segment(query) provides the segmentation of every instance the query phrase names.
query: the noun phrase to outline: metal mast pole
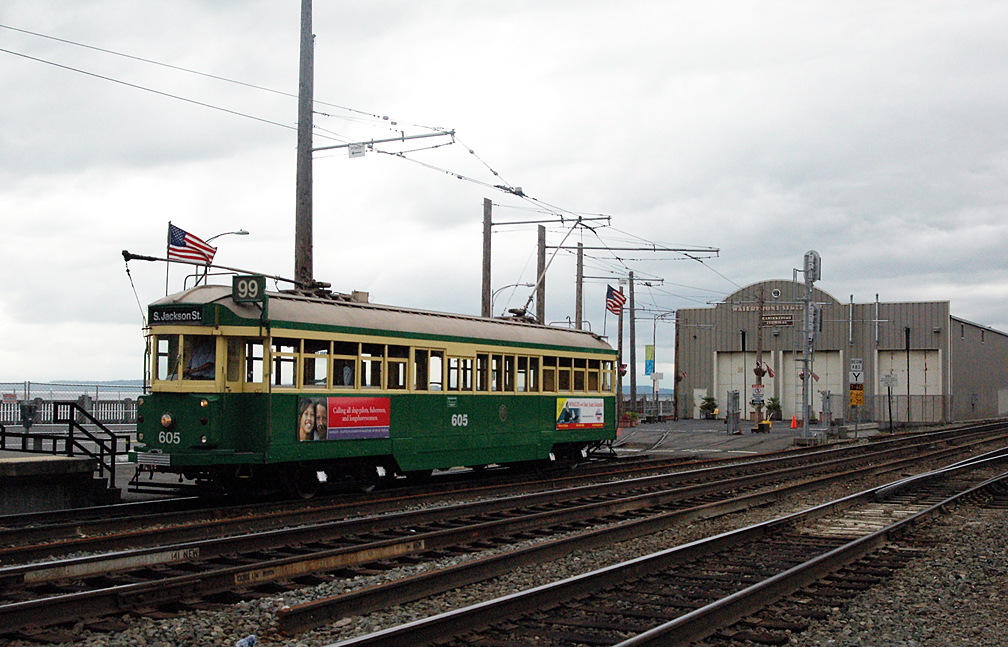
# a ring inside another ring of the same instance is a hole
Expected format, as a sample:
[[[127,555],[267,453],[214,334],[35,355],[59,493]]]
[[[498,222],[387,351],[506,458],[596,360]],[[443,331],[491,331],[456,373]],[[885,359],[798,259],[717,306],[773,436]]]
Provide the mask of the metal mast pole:
[[[492,219],[492,201],[484,197],[483,206],[483,248],[482,271],[482,302],[481,313],[482,317],[493,317],[491,309],[492,300],[491,287],[491,241]]]
[[[313,84],[312,0],[302,0],[301,9],[301,23],[297,147],[295,249],[295,280],[307,287],[313,280],[312,174]]]
[[[630,356],[628,369],[630,373],[631,399],[631,411],[637,412],[636,354],[635,315],[634,276],[633,271],[629,271],[629,332]]]
[[[584,272],[583,266],[584,254],[584,248],[583,243],[579,242],[578,245],[576,271],[576,292],[575,315],[575,325],[576,329],[581,330],[583,326],[583,294]]]
[[[545,324],[545,314],[546,290],[545,283],[546,259],[545,255],[546,251],[546,231],[545,226],[539,225],[538,230],[537,271],[538,280],[535,293],[536,297],[536,319],[539,324]]]

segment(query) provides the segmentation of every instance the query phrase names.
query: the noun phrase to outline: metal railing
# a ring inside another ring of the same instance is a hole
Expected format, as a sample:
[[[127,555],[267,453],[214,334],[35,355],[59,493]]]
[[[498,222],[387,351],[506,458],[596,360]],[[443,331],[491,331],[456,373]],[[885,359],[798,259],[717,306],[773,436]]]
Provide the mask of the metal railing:
[[[0,449],[34,453],[71,456],[84,455],[98,459],[98,477],[109,475],[108,488],[115,488],[115,468],[117,456],[127,453],[130,448],[130,435],[114,433],[77,402],[69,401],[56,401],[49,404],[52,425],[67,425],[67,432],[34,432],[29,429],[34,421],[28,422],[23,431],[13,431],[0,423]]]

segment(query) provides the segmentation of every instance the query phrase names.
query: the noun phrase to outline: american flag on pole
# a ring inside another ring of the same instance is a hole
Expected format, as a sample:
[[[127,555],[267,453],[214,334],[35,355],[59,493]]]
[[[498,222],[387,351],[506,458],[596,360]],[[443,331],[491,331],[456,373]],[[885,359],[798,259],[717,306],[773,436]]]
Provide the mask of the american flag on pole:
[[[614,314],[619,315],[626,300],[626,298],[621,292],[614,290],[612,286],[607,285],[607,289],[606,304],[607,310]]]
[[[209,245],[201,239],[169,223],[169,233],[168,258],[193,261],[210,264],[217,249]]]

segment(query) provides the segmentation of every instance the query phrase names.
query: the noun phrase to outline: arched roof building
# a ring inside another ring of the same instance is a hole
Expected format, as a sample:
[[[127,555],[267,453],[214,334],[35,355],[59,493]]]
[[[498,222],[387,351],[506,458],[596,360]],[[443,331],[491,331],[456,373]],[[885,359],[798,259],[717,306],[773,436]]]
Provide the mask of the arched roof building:
[[[811,401],[815,417],[831,414],[833,420],[888,422],[890,388],[894,423],[917,423],[968,420],[1008,415],[1008,334],[952,316],[949,301],[888,303],[845,303],[814,287],[812,300],[822,308],[812,364]],[[767,280],[743,287],[712,307],[677,310],[676,333],[676,414],[682,418],[700,417],[699,404],[705,394],[716,397],[722,418],[729,392],[738,391],[743,419],[753,419],[761,389],[763,401],[779,400],[784,419],[801,418],[805,284],[787,280]],[[755,373],[758,365],[766,370],[760,378]]]

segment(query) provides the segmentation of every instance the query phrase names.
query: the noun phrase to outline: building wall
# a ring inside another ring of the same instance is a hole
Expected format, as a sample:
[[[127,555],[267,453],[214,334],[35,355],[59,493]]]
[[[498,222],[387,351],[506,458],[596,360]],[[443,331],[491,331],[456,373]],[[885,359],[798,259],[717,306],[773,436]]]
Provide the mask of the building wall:
[[[960,420],[1008,416],[1008,335],[952,316],[951,321],[951,359],[953,378],[953,419]]]
[[[813,411],[823,410],[821,391],[829,390],[833,419],[887,422],[891,409],[894,423],[936,422],[1008,415],[1008,335],[951,317],[948,302],[845,303],[816,288],[812,298],[824,308],[813,360],[811,390]],[[700,393],[710,393],[723,406],[729,389],[739,390],[745,419],[751,416],[756,354],[761,349],[764,364],[772,368],[774,376],[763,376],[765,398],[779,397],[786,420],[801,413],[804,284],[773,280],[746,286],[713,307],[684,309],[677,311],[676,410],[679,417],[694,417]],[[850,407],[851,360],[860,360],[865,405]],[[884,375],[896,380],[891,390],[882,383]],[[764,324],[760,326],[759,304],[762,291]]]

